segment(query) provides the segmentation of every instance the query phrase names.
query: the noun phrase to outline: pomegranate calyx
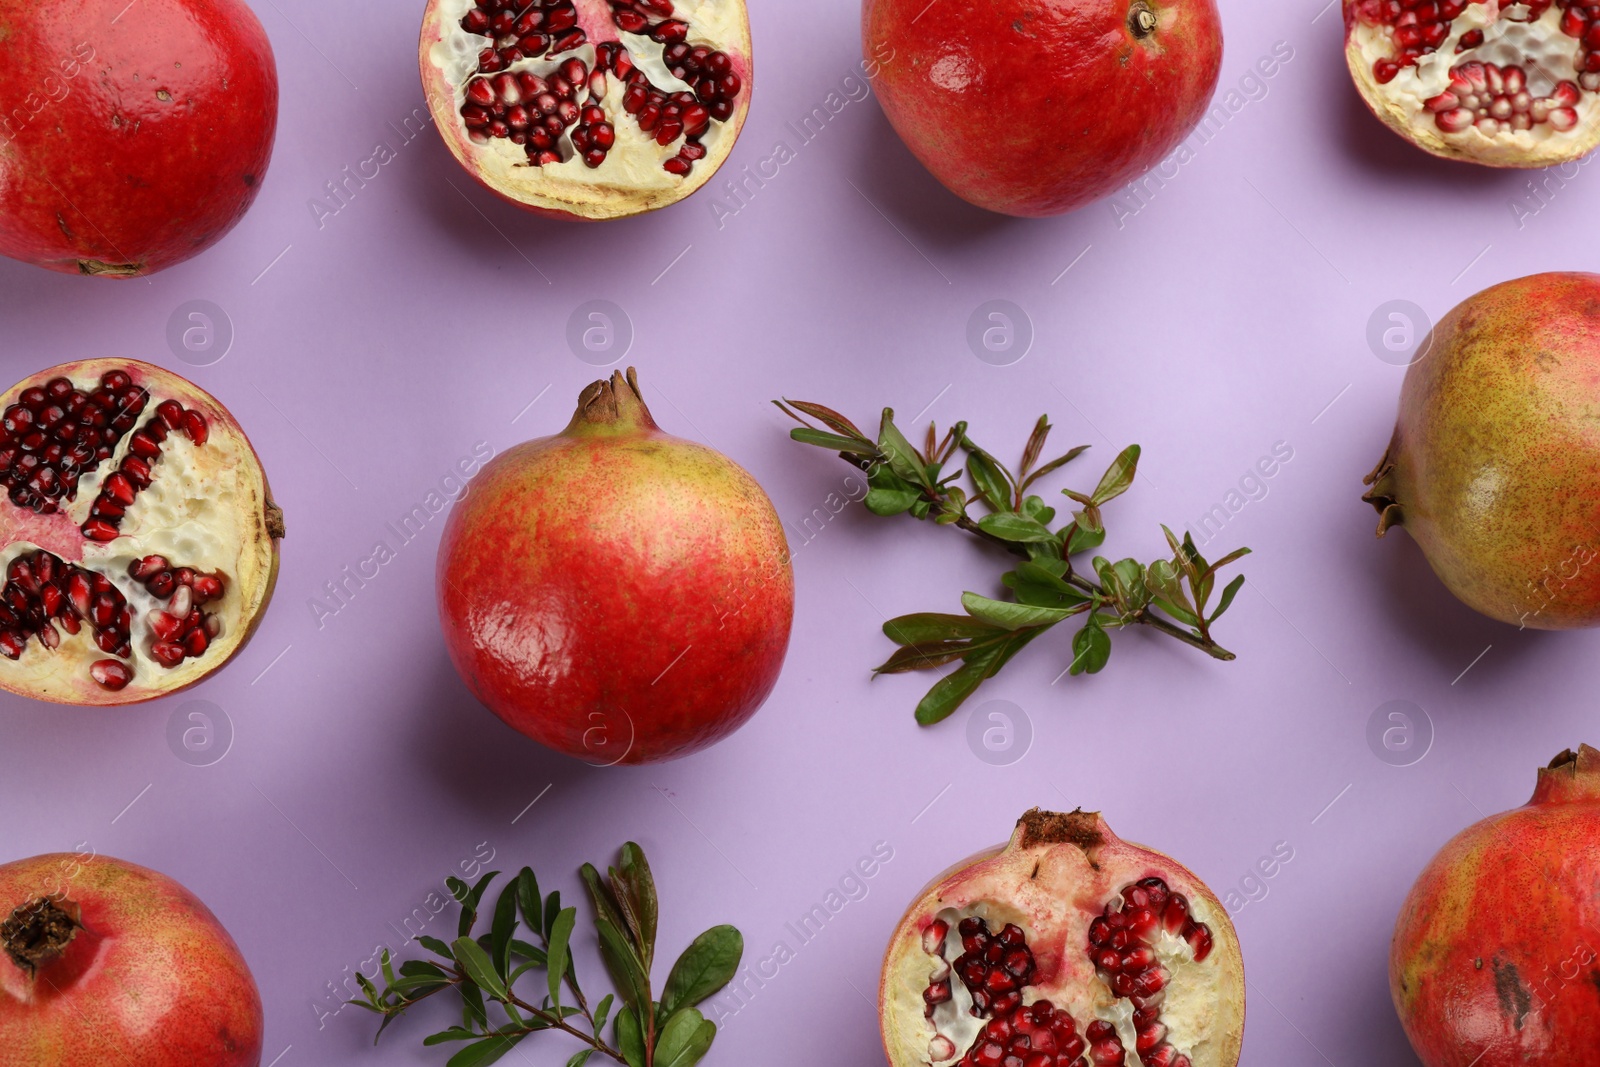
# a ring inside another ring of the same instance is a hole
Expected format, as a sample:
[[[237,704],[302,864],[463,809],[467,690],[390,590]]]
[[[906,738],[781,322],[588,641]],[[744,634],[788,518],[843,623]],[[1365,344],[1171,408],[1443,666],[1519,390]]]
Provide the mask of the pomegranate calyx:
[[[648,433],[657,431],[658,427],[642,398],[634,368],[629,367],[625,374],[615,371],[610,379],[597,381],[588,386],[580,396],[577,410],[567,430],[570,435],[602,434],[607,435]]]
[[[1130,7],[1127,26],[1136,39],[1143,39],[1151,35],[1157,27],[1159,19],[1146,0],[1136,0]]]
[[[1395,470],[1394,452],[1396,448],[1392,442],[1379,463],[1363,480],[1363,485],[1372,487],[1361,497],[1362,501],[1372,505],[1379,515],[1379,521],[1376,536],[1381,538],[1393,527],[1404,524],[1404,511],[1395,495],[1392,475]]]
[[[1045,845],[1071,844],[1083,851],[1093,866],[1095,853],[1106,842],[1108,830],[1099,812],[1085,812],[1080,808],[1070,813],[1060,813],[1034,808],[1024,814],[1017,822],[1016,847],[1030,849]]]
[[[11,960],[31,978],[40,967],[62,954],[83,927],[74,913],[47,897],[40,897],[18,906],[0,926],[0,946]]]
[[[1529,804],[1589,802],[1600,799],[1600,751],[1584,743],[1575,753],[1570,749],[1563,751],[1548,766],[1539,770],[1537,787]]]

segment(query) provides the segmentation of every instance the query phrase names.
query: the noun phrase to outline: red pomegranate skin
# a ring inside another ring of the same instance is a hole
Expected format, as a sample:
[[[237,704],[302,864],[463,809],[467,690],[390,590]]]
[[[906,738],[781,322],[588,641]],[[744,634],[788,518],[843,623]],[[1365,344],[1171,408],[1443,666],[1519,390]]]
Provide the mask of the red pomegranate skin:
[[[0,955],[0,1067],[258,1067],[262,1059],[263,1015],[258,989],[235,943],[206,906],[177,882],[157,872],[113,858],[54,853],[0,866],[0,920],[43,896],[78,910],[81,927],[59,956],[41,964],[33,978],[8,955]]]
[[[1600,763],[1600,752],[1585,745],[1576,756],[1567,751],[1540,775],[1529,805],[1481,821],[1452,839],[1426,867],[1405,902],[1398,921],[1390,961],[1391,994],[1409,1039],[1425,1067],[1528,1067],[1573,1067],[1592,1063],[1600,1043]]]
[[[260,21],[241,0],[80,0],[70,3],[0,0],[0,36],[6,57],[0,75],[0,254],[57,271],[115,277],[144,276],[194,256],[219,240],[238,222],[257,195],[271,156],[278,110],[278,81],[272,50]]]
[[[715,450],[659,431],[631,386],[620,375],[590,387],[566,432],[513,447],[490,461],[449,516],[438,556],[437,593],[444,638],[456,668],[474,694],[509,725],[553,749],[598,765],[650,763],[684,756],[728,736],[754,714],[776,683],[787,649],[793,611],[793,580],[786,540],[769,499],[750,475]]]
[[[1196,126],[1216,87],[1223,49],[1220,16],[1212,0],[941,0],[863,0],[863,50],[880,72],[874,86],[889,120],[915,156],[949,189],[977,206],[1015,216],[1049,216],[1069,211],[1115,190],[1160,161]],[[1141,38],[1131,24],[1145,11],[1155,17],[1154,29]]]

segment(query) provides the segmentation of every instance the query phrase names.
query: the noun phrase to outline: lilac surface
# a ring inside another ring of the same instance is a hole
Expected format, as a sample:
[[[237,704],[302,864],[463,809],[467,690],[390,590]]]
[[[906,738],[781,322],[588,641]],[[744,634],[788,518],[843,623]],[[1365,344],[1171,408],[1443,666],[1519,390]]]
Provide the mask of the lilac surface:
[[[1524,176],[1437,164],[1381,130],[1349,88],[1334,5],[1227,0],[1224,87],[1239,108],[1155,191],[1046,222],[992,218],[953,199],[924,174],[856,85],[858,11],[852,0],[757,6],[758,97],[727,177],[788,145],[794,156],[740,205],[718,181],[687,204],[640,220],[580,228],[527,217],[473,187],[430,130],[407,142],[398,130],[422,103],[413,57],[421,5],[277,0],[256,5],[279,53],[285,99],[277,155],[257,206],[215,251],[146,282],[96,283],[0,262],[7,381],[68,358],[127,354],[184,371],[232,408],[261,451],[289,527],[274,607],[239,660],[189,695],[107,714],[4,699],[3,857],[86,847],[160,868],[197,891],[234,933],[260,980],[268,1010],[268,1064],[443,1063],[419,1039],[451,1012],[420,1010],[369,1049],[374,1023],[333,990],[462,862],[492,848],[496,868],[528,863],[575,898],[575,869],[633,837],[650,852],[664,894],[664,954],[717,921],[742,927],[754,966],[783,941],[794,955],[725,1022],[711,1064],[881,1063],[873,1001],[882,945],[905,904],[946,864],[1000,838],[1029,805],[1101,808],[1119,833],[1175,854],[1226,893],[1281,841],[1295,856],[1236,916],[1251,984],[1244,1063],[1414,1064],[1389,1003],[1384,965],[1394,913],[1425,858],[1467,822],[1526,800],[1536,767],[1593,732],[1594,635],[1520,633],[1476,617],[1444,593],[1404,533],[1378,543],[1358,484],[1386,443],[1402,373],[1367,345],[1368,318],[1390,299],[1413,300],[1435,317],[1484,285],[1539,270],[1593,267],[1579,233],[1600,197],[1600,179],[1575,171],[1535,215]],[[663,426],[730,453],[762,480],[794,535],[799,601],[793,648],[778,691],[749,727],[710,753],[654,769],[600,770],[557,758],[509,731],[472,700],[445,661],[432,602],[439,517],[404,544],[388,527],[427,498],[480,441],[495,449],[560,428],[594,370],[567,347],[568,316],[591,298],[616,302],[636,331],[629,357]],[[1052,684],[1070,656],[1062,638],[1038,642],[973,702],[1012,701],[1032,722],[1032,750],[1012,767],[989,766],[967,745],[966,716],[927,731],[910,719],[926,678],[868,680],[886,614],[954,608],[962,588],[991,592],[996,560],[949,532],[849,511],[797,533],[848,472],[835,458],[790,443],[770,397],[826,401],[866,422],[883,403],[945,422],[965,417],[989,449],[1014,457],[1034,416],[1051,413],[1058,443],[1095,446],[1061,483],[1086,488],[1123,444],[1144,445],[1143,477],[1110,511],[1112,554],[1157,554],[1160,523],[1193,524],[1281,441],[1294,453],[1212,544],[1253,546],[1248,584],[1218,635],[1241,656],[1230,666],[1145,634],[1120,639],[1106,674]],[[981,363],[965,342],[969,315],[989,299],[1014,301],[1033,323],[1033,350],[1012,367]],[[220,305],[237,334],[226,359],[191,368],[167,346],[168,316],[196,298]],[[1368,718],[1391,699],[1420,704],[1437,732],[1425,759],[1395,768],[1368,748]],[[168,720],[194,699],[222,708],[237,734],[224,760],[188,766],[168,747]],[[809,944],[788,930],[881,841],[894,856]],[[330,617],[311,606],[382,541],[397,555]],[[336,214],[310,207],[383,143],[394,155]],[[844,104],[809,143],[792,126],[833,94]],[[1294,53],[1268,80],[1249,78],[1280,41]],[[558,1063],[554,1039],[505,1062]]]

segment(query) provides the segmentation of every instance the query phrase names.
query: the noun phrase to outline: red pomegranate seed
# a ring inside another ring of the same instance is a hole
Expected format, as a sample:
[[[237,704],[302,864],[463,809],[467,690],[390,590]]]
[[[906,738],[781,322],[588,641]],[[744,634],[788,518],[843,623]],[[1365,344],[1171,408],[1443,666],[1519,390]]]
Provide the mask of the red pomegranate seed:
[[[162,571],[150,577],[146,582],[146,586],[150,593],[159,598],[165,598],[171,595],[176,586],[176,581],[171,571]]]
[[[209,431],[207,422],[199,412],[191,410],[184,413],[183,428],[185,432],[197,446],[203,446],[208,438]]]
[[[128,666],[116,660],[105,659],[94,662],[90,668],[91,677],[103,687],[112,691],[117,691],[127,687],[134,675]],[[0,635],[2,641],[4,635]]]
[[[193,596],[192,589],[186,585],[179,585],[169,603],[168,610],[175,616],[182,618],[188,615],[193,606]]]
[[[99,519],[92,519],[83,524],[82,531],[85,537],[96,542],[108,542],[114,540],[119,536],[116,528],[106,521]]]
[[[196,600],[202,603],[220,598],[224,588],[224,582],[220,576],[198,574],[194,577],[192,587]]]
[[[196,657],[202,654],[208,646],[209,640],[207,635],[203,628],[196,628],[189,631],[185,636],[181,644],[189,656]]]
[[[169,668],[175,667],[180,664],[185,657],[185,650],[181,645],[171,642],[159,641],[152,644],[151,655],[163,666]]]
[[[150,613],[149,618],[152,631],[158,640],[171,642],[179,637],[182,631],[182,619],[157,608]]]

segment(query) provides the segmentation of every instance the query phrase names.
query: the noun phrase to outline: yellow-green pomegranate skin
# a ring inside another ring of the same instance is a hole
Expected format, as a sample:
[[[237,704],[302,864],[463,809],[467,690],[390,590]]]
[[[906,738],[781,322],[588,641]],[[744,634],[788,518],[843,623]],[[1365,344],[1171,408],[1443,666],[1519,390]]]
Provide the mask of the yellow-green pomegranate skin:
[[[1386,455],[1366,481],[1373,487],[1365,498],[1380,511],[1379,535],[1401,523],[1420,546],[1436,574],[1459,599],[1481,613],[1522,628],[1567,629],[1600,624],[1600,274],[1548,273],[1502,283],[1469,298],[1437,323],[1423,357],[1409,368],[1403,385],[1398,422]]]

